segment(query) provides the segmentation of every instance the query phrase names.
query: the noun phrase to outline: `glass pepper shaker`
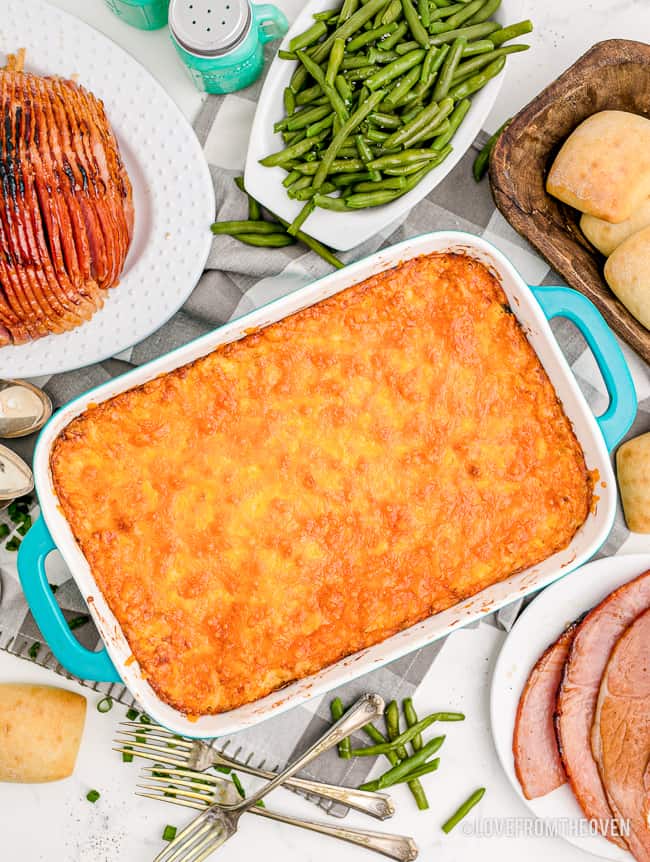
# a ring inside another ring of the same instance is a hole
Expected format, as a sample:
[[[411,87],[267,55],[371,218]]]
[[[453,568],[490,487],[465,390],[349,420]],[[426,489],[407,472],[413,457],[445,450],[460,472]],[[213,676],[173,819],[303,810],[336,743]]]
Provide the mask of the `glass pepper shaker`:
[[[146,30],[158,29],[167,25],[169,0],[105,0],[111,11],[131,26]]]
[[[242,89],[253,83],[262,74],[264,63],[264,43],[284,37],[288,29],[287,19],[278,8],[270,4],[252,4],[246,0],[171,0],[169,11],[169,27],[173,43],[198,89],[209,93],[224,94]]]

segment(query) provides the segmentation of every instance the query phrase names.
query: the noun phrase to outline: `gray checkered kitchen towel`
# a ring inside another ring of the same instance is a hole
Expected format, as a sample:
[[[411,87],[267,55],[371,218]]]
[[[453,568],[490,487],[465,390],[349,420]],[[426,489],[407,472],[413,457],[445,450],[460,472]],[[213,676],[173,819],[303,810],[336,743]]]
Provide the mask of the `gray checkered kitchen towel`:
[[[230,237],[215,237],[205,273],[183,308],[155,334],[115,358],[82,369],[34,381],[46,389],[58,407],[84,391],[191,340],[229,320],[296,289],[329,272],[329,265],[300,245],[271,251],[246,247]],[[348,263],[387,245],[435,229],[461,229],[483,236],[503,250],[530,284],[558,284],[558,276],[513,232],[494,207],[486,181],[477,187],[470,172],[474,153],[471,149],[446,179],[400,223],[389,226],[371,240],[341,257]],[[243,92],[206,100],[195,127],[210,165],[216,193],[218,219],[244,218],[247,203],[232,181],[241,172],[249,131],[261,82]],[[319,734],[329,719],[329,695],[229,739],[227,752],[272,766],[288,761],[295,747],[301,748]],[[17,578],[14,554],[0,547],[0,569],[3,591],[0,607],[0,648],[66,674],[44,644],[36,650],[42,639],[24,601]],[[389,698],[411,696],[443,645],[438,642],[338,690],[344,702],[351,702],[362,691],[374,690]],[[598,414],[607,404],[606,394],[593,360],[580,335],[567,321],[552,324],[557,337],[591,406]],[[362,758],[341,762],[334,754],[318,760],[310,773],[326,781],[359,784],[369,768]],[[85,612],[85,604],[58,555],[51,555],[50,581],[60,585],[56,596],[69,619]],[[641,408],[632,434],[650,429],[650,378],[648,367],[626,349],[635,377]],[[627,548],[629,537],[619,511],[614,529],[601,554],[612,554]],[[521,608],[518,602],[488,619],[487,623],[509,628]],[[131,703],[130,695],[122,686],[91,684],[97,691],[108,692],[123,703]],[[84,645],[95,649],[99,637],[90,622],[76,631]],[[34,440],[15,441],[13,448],[29,461]],[[474,146],[480,148],[486,137],[482,132]]]

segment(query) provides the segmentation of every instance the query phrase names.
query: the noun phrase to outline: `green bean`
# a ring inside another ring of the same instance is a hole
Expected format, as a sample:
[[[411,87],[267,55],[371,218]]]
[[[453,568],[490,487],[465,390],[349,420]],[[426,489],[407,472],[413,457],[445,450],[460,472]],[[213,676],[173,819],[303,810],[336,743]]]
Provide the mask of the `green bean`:
[[[374,743],[379,744],[386,743],[387,741],[386,737],[371,723],[363,726],[362,730],[365,732]],[[385,754],[386,757],[391,765],[393,766],[399,763],[399,759],[393,750]]]
[[[419,80],[420,76],[420,69],[417,65],[399,79],[384,101],[383,107],[391,110],[401,105],[408,94]]]
[[[338,118],[343,122],[349,117],[348,112],[343,100],[336,88],[329,85],[323,72],[319,65],[303,51],[301,50],[297,52],[299,60],[303,66],[316,81],[330,102],[332,108],[335,112]]]
[[[478,91],[501,72],[505,66],[506,60],[505,56],[500,56],[481,71],[452,87],[449,93],[450,97],[456,100],[462,99]]]
[[[400,736],[399,721],[399,710],[396,701],[392,699],[386,707],[385,712],[385,721],[387,734],[389,741],[395,743],[395,740]],[[407,753],[403,744],[396,744],[395,751],[400,760],[407,758]],[[349,199],[347,201],[349,205]]]
[[[499,28],[497,31],[490,34],[490,41],[497,47],[505,42],[526,34],[532,32],[533,28],[533,23],[529,19],[522,21],[504,28]]]
[[[452,15],[445,22],[445,26],[450,30],[455,29],[461,26],[471,18],[483,7],[485,0],[472,0],[469,2],[465,3],[463,8]]]
[[[439,101],[446,96],[451,86],[454,74],[462,56],[466,42],[465,38],[459,37],[452,43],[451,48],[440,71],[433,93],[433,97],[434,101]]]
[[[449,118],[449,128],[443,132],[441,131],[432,144],[432,149],[439,151],[444,149],[450,142],[468,111],[471,106],[470,100],[466,98],[457,104]]]
[[[303,140],[291,145],[283,150],[272,154],[260,160],[261,164],[267,167],[271,167],[285,164],[286,162],[304,155],[313,147],[316,142],[324,138],[325,133],[320,133],[322,134],[312,138]]]
[[[295,96],[292,90],[288,86],[284,91],[283,97],[285,112],[288,116],[289,115],[293,114],[296,108],[296,103]]]
[[[324,182],[338,151],[347,137],[353,132],[384,98],[386,90],[377,90],[371,94],[343,124],[340,130],[334,137],[324,155],[314,180],[314,185],[318,188]],[[370,0],[365,8],[370,7],[375,0]]]
[[[329,86],[334,87],[336,76],[344,56],[345,50],[345,41],[339,38],[334,41],[328,62],[325,78],[326,82]]]
[[[403,701],[402,706],[408,728],[412,727],[418,723],[418,718],[411,698],[405,698]],[[421,733],[418,733],[411,741],[411,745],[414,752],[420,750],[423,744]]]
[[[307,127],[306,132],[307,138],[313,137],[317,135],[322,131],[329,128],[333,123],[335,115],[332,111],[320,120]]]
[[[381,170],[398,167],[407,164],[420,163],[429,161],[438,158],[438,153],[429,149],[412,149],[397,153],[393,155],[383,155],[378,157],[368,164],[368,168]]]
[[[341,97],[345,101],[349,101],[352,96],[352,90],[346,79],[340,74],[336,76],[335,85],[336,89]]]
[[[306,175],[301,175],[299,179],[298,179],[288,188],[287,193],[290,198],[295,199],[297,193],[301,190],[310,186],[311,186],[311,177]]]
[[[403,21],[398,24],[397,29],[377,46],[379,50],[386,51],[392,50],[396,46],[399,44],[401,39],[408,32],[408,26],[406,22]],[[401,6],[401,0],[400,1]]]
[[[339,23],[343,23],[350,18],[357,9],[359,5],[359,0],[344,0],[339,16]]]
[[[297,58],[294,52],[281,49],[278,52],[278,56],[282,59],[286,60],[295,61]]]
[[[369,193],[347,195],[345,201],[348,209],[364,209],[387,204],[403,195],[403,191],[394,191],[386,190],[384,191],[376,191]]]
[[[287,127],[289,131],[296,131],[306,127],[322,119],[331,112],[330,106],[318,106],[313,108],[308,108],[294,115],[289,119]]]
[[[439,51],[436,47],[431,47],[427,52],[422,67],[420,82],[421,84],[426,85],[432,74],[432,68],[434,60]]]
[[[381,22],[385,24],[395,22],[393,21],[398,21],[402,14],[401,0],[391,0],[382,15]]]
[[[437,102],[432,101],[428,106],[424,108],[412,119],[392,134],[386,143],[386,146],[391,147],[401,146],[411,135],[430,124],[434,117],[438,115],[440,108]]]
[[[331,181],[335,188],[343,188],[347,186],[351,186],[359,182],[370,180],[370,173],[366,171],[361,171],[359,172],[355,172],[338,174],[331,177]]]
[[[473,807],[475,807],[485,794],[485,788],[480,788],[473,793],[441,827],[443,831],[447,834],[469,813]]]
[[[417,752],[390,769],[378,779],[380,789],[385,789],[406,778],[417,768],[425,764],[429,757],[439,749],[444,740],[444,736],[434,738],[428,742]]]
[[[431,22],[430,13],[430,9],[429,0],[418,0],[418,12],[422,25],[425,29],[428,28]]]
[[[420,45],[426,49],[429,47],[429,34],[423,25],[413,4],[412,0],[401,0],[404,17],[407,23],[413,37]]]
[[[373,42],[388,36],[392,33],[396,31],[398,27],[397,23],[393,22],[392,23],[380,25],[379,27],[368,30],[351,40],[347,45],[347,52],[355,52],[360,48]]]
[[[351,158],[349,159],[337,159],[332,162],[332,168],[331,173],[355,172],[365,170],[365,165],[359,158]],[[320,166],[320,161],[316,161],[296,166],[296,169],[303,175],[315,176]],[[355,146],[354,150],[355,156],[358,154]]]
[[[340,212],[349,210],[348,206],[343,198],[334,198],[328,195],[322,195],[317,193],[312,200],[315,206],[325,209]]]
[[[435,135],[437,130],[452,112],[454,104],[452,99],[444,98],[439,104],[439,111],[428,124],[416,131],[402,142],[402,146],[412,148],[416,143],[429,140]]]
[[[468,21],[469,24],[481,23],[490,19],[498,10],[501,4],[501,0],[488,0],[484,4]]]
[[[472,25],[457,29],[451,30],[431,36],[429,42],[430,45],[440,45],[448,42],[452,42],[457,38],[465,38],[468,42],[477,39],[481,39],[491,34],[500,29],[497,23],[488,21],[480,24]]]
[[[494,46],[490,39],[485,39],[477,40],[473,42],[466,43],[463,53],[463,57],[473,56],[489,52],[493,50]]]
[[[448,17],[458,11],[459,11],[465,7],[464,1],[459,3],[454,3],[445,7],[437,8],[430,12],[430,22],[438,21],[440,19]]]
[[[358,54],[354,55],[346,55],[342,62],[340,71],[344,71],[359,68],[363,66],[370,65],[371,63],[369,55]]]
[[[343,717],[345,711],[341,698],[337,697],[330,703],[330,709],[332,720],[335,722],[339,720]],[[344,759],[350,759],[350,741],[349,737],[347,737],[337,744],[339,756]]]
[[[444,44],[437,49],[437,52],[434,57],[429,72],[429,76],[431,83],[435,80],[435,77],[448,55],[450,50],[450,44]],[[436,50],[435,47],[429,50]]]
[[[306,48],[319,41],[322,37],[326,35],[328,30],[327,25],[321,21],[316,21],[313,25],[301,34],[293,38],[288,45],[291,52],[296,52],[300,49]]]
[[[246,195],[248,203],[248,217],[249,221],[261,221],[262,216],[259,202],[250,195],[246,191],[242,177],[235,177],[234,181],[238,188]]]
[[[366,67],[355,69],[344,73],[344,75],[349,82],[365,81],[378,72],[377,66],[366,66]]]
[[[440,762],[440,758],[434,758],[433,760],[414,770],[406,776],[394,783],[395,784],[403,783],[423,776],[437,770]],[[360,785],[358,789],[375,792],[379,789],[379,778]]]
[[[325,246],[317,240],[302,231],[298,231],[295,238],[308,247],[336,269],[340,269],[344,268],[344,264]],[[271,213],[282,225],[285,229],[289,227],[289,223],[277,216]]]
[[[307,201],[299,213],[287,229],[287,233],[293,237],[302,227],[305,222],[314,210],[315,206],[313,198],[311,200]],[[317,190],[323,183],[318,184],[318,186],[314,180],[313,184]]]
[[[333,21],[333,20],[338,18],[340,12],[336,9],[318,13],[314,13],[312,17],[316,20],[321,20],[327,22]]]
[[[323,90],[319,84],[315,84],[315,85],[302,91],[295,97],[296,105],[299,106],[305,106],[321,96],[323,94]]]
[[[374,129],[369,129],[364,133],[366,140],[372,143],[378,143],[383,144],[388,137],[390,136],[388,132],[382,132],[378,130]]]
[[[236,236],[241,233],[258,234],[285,233],[280,225],[269,221],[254,221],[250,219],[247,221],[225,221],[215,222],[210,229],[214,235],[225,234],[229,236]]]
[[[429,163],[425,161],[420,161],[391,168],[387,168],[382,171],[387,175],[392,177],[407,176],[413,175],[421,171],[424,165]]]
[[[422,719],[402,733],[396,740],[376,744],[375,746],[357,749],[353,749],[352,753],[356,756],[374,756],[395,750],[396,745],[404,745],[409,742],[416,736],[421,733],[433,723],[439,721],[455,721],[464,720],[464,715],[460,713],[441,712],[434,713]]]
[[[374,159],[374,155],[368,143],[364,139],[361,134],[355,136],[355,141],[360,159],[366,164]],[[378,183],[381,179],[381,172],[374,170],[368,172],[371,174],[371,180]]]
[[[289,236],[284,232],[278,233],[265,235],[253,234],[238,234],[235,238],[239,241],[245,244],[259,247],[278,248],[292,245],[296,242],[293,237]]]
[[[488,170],[490,155],[497,141],[501,134],[512,120],[508,119],[490,136],[474,161],[473,166],[473,177],[479,183]]]
[[[368,54],[368,58],[369,62],[378,65],[384,65],[394,61],[400,56],[394,51],[384,51],[374,47],[370,47]]]
[[[357,32],[381,10],[386,6],[388,0],[369,0],[363,5],[342,24],[323,42],[318,45],[312,56],[315,62],[320,63],[327,57],[336,38],[341,38],[347,41],[353,34]],[[342,16],[338,19],[341,20]]]
[[[353,189],[354,193],[362,193],[383,190],[404,190],[406,187],[406,181],[404,177],[390,177],[390,178],[377,181],[365,181],[355,184]]]
[[[289,172],[283,181],[283,185],[288,188],[294,182],[301,176],[300,172],[294,169]]]
[[[381,69],[367,79],[366,86],[372,91],[385,86],[391,81],[403,75],[414,67],[420,64],[425,56],[425,51],[418,49],[394,61]]]
[[[492,50],[491,52],[479,55],[458,65],[452,80],[454,84],[466,78],[499,57],[508,55],[508,54],[521,52],[529,49],[529,45],[519,44],[507,46]]]
[[[368,116],[369,121],[384,128],[390,128],[394,129],[399,127],[401,124],[401,120],[397,115],[378,112],[373,112]]]
[[[395,50],[400,56],[404,54],[408,53],[421,47],[417,41],[408,41],[396,45]]]

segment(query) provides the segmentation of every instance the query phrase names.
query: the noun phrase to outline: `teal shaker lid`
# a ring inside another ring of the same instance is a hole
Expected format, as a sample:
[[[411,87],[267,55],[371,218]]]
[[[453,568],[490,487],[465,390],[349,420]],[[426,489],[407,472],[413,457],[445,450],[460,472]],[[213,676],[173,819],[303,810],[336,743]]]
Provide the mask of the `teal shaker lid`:
[[[252,15],[250,3],[246,0],[171,0],[169,11],[169,24],[173,37],[186,52],[203,57],[218,57],[235,49],[245,38],[250,28]]]

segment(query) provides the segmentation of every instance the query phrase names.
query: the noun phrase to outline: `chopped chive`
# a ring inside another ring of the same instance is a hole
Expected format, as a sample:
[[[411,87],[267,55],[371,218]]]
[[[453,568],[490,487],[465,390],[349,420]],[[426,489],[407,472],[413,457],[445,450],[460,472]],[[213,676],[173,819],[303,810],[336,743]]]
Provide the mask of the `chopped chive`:
[[[245,790],[238,776],[235,772],[231,772],[231,779],[237,790],[241,798],[245,798],[246,794]]]
[[[0,523],[0,539],[2,539],[6,537],[10,534],[10,529],[8,525],[4,523]]]
[[[53,584],[49,584],[51,590],[54,595],[55,595],[59,588],[59,585]]]
[[[177,832],[177,827],[172,826],[170,825],[166,825],[163,831],[162,838],[164,840],[170,842],[175,839]]]
[[[28,655],[34,660],[36,659],[40,650],[41,644],[40,642],[34,642],[28,651]]]
[[[98,712],[103,713],[101,714],[108,713],[112,709],[113,705],[113,701],[110,696],[106,696],[98,702],[96,707]]]
[[[83,615],[81,616],[75,617],[68,621],[68,625],[70,630],[74,630],[81,627],[89,622],[89,615]]]
[[[131,752],[132,750],[132,746],[125,746],[129,751],[122,751],[122,761],[126,763],[133,762],[134,756]]]
[[[214,765],[214,769],[219,772],[225,774],[230,774],[232,770],[232,768],[227,766],[218,765]]]
[[[31,527],[32,525],[32,521],[30,517],[26,516],[22,522],[17,528],[17,531],[21,536],[25,536]]]
[[[100,794],[98,791],[93,789],[87,793],[86,797],[87,801],[94,804],[100,798]]]
[[[145,724],[152,724],[152,720],[146,713],[142,713],[139,718],[140,723]]]
[[[14,552],[19,549],[21,543],[21,539],[15,536],[9,540],[5,545],[6,550]]]
[[[137,710],[133,708],[131,708],[127,711],[126,716],[128,720],[133,721],[137,719],[139,714]]]

